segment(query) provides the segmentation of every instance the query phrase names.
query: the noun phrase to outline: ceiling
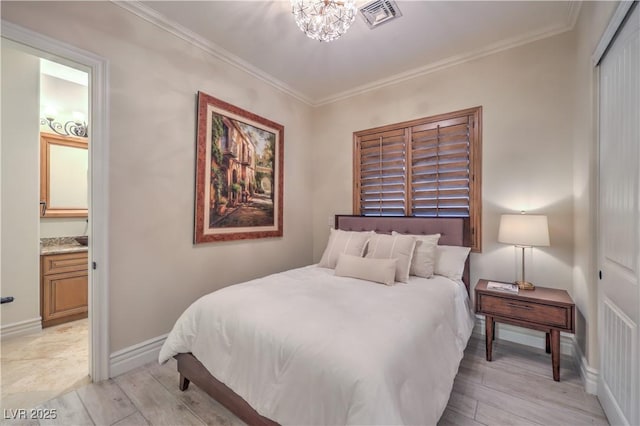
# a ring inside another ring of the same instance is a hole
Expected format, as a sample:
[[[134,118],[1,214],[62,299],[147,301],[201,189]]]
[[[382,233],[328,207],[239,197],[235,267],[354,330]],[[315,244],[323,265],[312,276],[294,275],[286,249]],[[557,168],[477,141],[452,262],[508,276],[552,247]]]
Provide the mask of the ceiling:
[[[298,28],[291,14],[289,1],[146,1],[141,2],[116,2],[121,6],[154,23],[200,46],[226,61],[240,67],[311,105],[325,104],[379,86],[395,82],[480,56],[569,30],[573,27],[580,7],[579,1],[397,1],[402,17],[370,30],[360,15],[346,34],[334,42],[324,43],[307,38]],[[365,4],[367,0],[360,0],[357,5]]]

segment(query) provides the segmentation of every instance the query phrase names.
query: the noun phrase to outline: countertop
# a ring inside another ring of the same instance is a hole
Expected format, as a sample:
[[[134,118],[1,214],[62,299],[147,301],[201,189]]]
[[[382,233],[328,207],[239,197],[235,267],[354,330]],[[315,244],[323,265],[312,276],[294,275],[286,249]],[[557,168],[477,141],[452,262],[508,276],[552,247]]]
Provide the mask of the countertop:
[[[80,252],[84,252],[88,251],[88,247],[82,245],[75,240],[75,237],[57,237],[53,238],[40,238],[40,255],[60,254]]]

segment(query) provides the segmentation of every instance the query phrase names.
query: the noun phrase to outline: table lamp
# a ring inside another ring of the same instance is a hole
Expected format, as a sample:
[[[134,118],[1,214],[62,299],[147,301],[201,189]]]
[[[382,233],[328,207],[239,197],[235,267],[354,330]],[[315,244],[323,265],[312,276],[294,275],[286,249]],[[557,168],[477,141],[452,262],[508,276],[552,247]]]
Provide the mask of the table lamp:
[[[505,214],[501,216],[498,239],[499,243],[512,244],[522,249],[522,281],[515,281],[519,288],[525,290],[532,290],[536,287],[531,283],[526,281],[525,276],[525,255],[524,249],[528,247],[539,246],[550,246],[549,240],[548,221],[546,215]]]

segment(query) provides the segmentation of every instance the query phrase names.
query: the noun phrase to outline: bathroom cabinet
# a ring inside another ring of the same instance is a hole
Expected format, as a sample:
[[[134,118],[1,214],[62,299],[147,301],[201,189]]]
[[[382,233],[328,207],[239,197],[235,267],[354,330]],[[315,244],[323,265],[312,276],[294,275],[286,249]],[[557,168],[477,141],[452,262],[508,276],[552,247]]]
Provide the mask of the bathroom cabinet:
[[[72,253],[41,255],[41,306],[42,328],[88,317],[88,253],[85,251]]]

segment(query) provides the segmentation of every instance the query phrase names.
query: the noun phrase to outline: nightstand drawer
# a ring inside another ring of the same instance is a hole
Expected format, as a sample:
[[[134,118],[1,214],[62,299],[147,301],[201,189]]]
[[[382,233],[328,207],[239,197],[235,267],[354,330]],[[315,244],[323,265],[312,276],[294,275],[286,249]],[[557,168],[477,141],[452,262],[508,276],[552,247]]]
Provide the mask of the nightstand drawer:
[[[479,305],[483,313],[536,323],[565,329],[571,329],[570,310],[563,307],[546,305],[537,303],[531,303],[520,300],[483,294],[480,294]]]

